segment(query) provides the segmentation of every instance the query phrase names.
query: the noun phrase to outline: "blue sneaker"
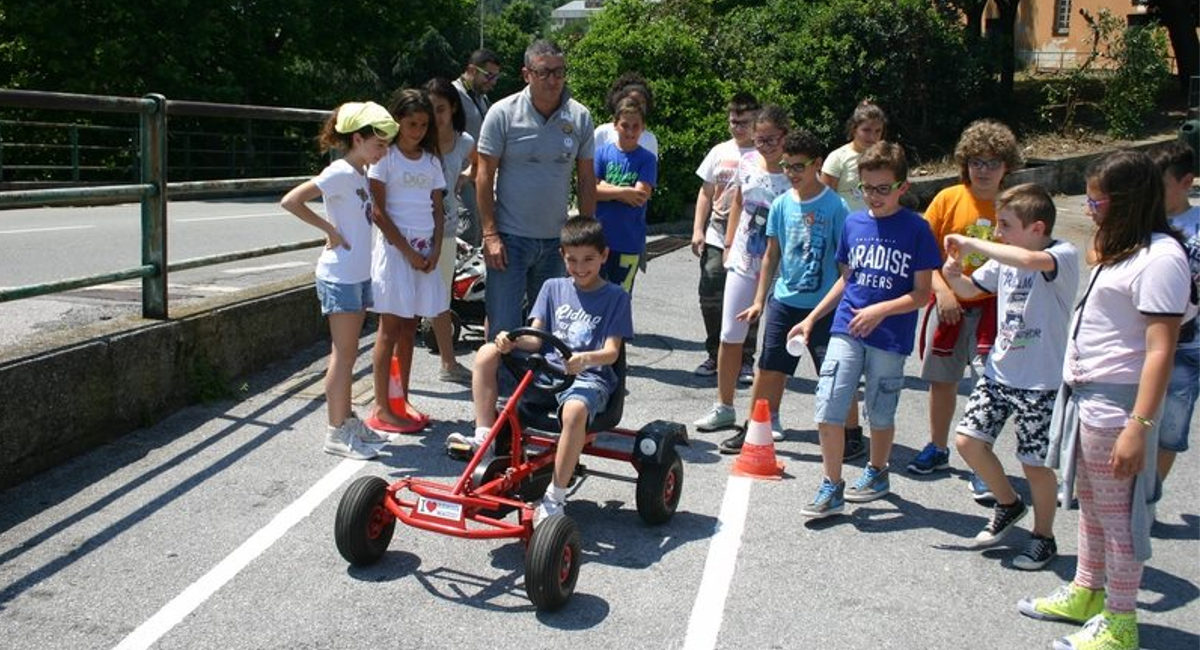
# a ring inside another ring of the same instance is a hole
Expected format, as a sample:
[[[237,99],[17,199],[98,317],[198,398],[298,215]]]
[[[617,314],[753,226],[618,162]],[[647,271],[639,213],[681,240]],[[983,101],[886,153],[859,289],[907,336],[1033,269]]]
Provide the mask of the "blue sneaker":
[[[907,470],[910,472],[924,475],[928,475],[937,470],[945,470],[949,468],[949,449],[939,449],[930,441],[921,451],[907,466]]]
[[[845,491],[845,500],[852,502],[868,502],[882,497],[890,493],[889,468],[885,467],[880,469],[868,464],[858,481]]]
[[[825,476],[822,481],[817,493],[812,502],[804,506],[800,512],[802,516],[813,519],[818,519],[842,513],[844,509],[844,495],[845,481],[839,481],[836,485]]]
[[[983,480],[979,478],[977,474],[971,473],[968,480],[968,488],[971,492],[975,501],[981,505],[990,507],[995,505],[995,497],[993,493]]]

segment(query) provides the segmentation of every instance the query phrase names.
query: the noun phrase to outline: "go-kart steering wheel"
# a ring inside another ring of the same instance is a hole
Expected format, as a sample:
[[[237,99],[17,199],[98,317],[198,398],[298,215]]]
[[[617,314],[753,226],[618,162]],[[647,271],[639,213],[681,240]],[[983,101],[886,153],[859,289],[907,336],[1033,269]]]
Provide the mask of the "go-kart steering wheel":
[[[534,375],[533,387],[550,393],[559,393],[572,385],[575,376],[566,373],[565,368],[560,368],[551,363],[539,352],[530,353],[515,346],[510,353],[501,356],[504,363],[518,378],[523,376],[526,371],[532,371]],[[550,345],[560,353],[564,363],[572,357],[572,351],[562,340],[547,332],[535,328],[523,327],[507,332],[508,340],[513,341],[522,336],[530,336]]]

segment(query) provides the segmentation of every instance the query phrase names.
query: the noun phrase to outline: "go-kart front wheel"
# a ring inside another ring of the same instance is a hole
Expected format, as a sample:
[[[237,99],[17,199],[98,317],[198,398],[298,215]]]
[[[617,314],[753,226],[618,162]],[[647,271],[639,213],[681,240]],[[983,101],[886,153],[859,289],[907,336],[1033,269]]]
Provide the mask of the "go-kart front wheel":
[[[384,507],[384,501],[387,497],[387,482],[378,477],[365,476],[358,479],[351,484],[340,500],[335,518],[335,540],[339,552],[345,560],[356,566],[373,564],[381,558],[386,551],[393,535],[395,526],[395,517]]]
[[[552,611],[561,608],[573,593],[578,575],[580,560],[580,535],[574,521],[562,513],[544,519],[534,530],[527,549],[525,561],[525,583],[528,597],[539,611]]]
[[[677,451],[673,448],[665,451],[661,463],[643,463],[638,474],[636,488],[636,502],[638,513],[647,524],[656,525],[664,523],[672,517],[678,505],[683,485],[683,466]]]

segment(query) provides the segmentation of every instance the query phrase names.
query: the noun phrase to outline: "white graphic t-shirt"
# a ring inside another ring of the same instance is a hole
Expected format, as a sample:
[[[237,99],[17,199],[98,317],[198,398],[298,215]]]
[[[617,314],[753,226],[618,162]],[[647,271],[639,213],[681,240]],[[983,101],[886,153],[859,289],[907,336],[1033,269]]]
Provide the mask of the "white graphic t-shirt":
[[[770,207],[776,198],[791,188],[786,174],[768,172],[760,163],[761,157],[756,151],[744,155],[740,160],[736,181],[741,190],[742,210],[737,228],[726,262],[727,269],[745,277],[758,278],[767,244],[766,228]]]
[[[323,281],[341,284],[359,283],[370,279],[372,228],[372,205],[365,176],[342,158],[327,167],[313,180],[322,193],[327,220],[332,223],[350,247],[324,248],[318,260],[316,270],[316,277]]]

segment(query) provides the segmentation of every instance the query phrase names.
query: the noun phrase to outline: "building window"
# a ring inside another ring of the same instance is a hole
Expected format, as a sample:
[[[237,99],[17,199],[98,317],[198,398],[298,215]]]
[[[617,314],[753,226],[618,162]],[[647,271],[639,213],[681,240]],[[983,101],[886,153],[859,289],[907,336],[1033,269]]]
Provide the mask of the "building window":
[[[1071,12],[1071,0],[1055,0],[1055,7],[1053,32],[1055,36],[1068,35],[1069,31]]]

